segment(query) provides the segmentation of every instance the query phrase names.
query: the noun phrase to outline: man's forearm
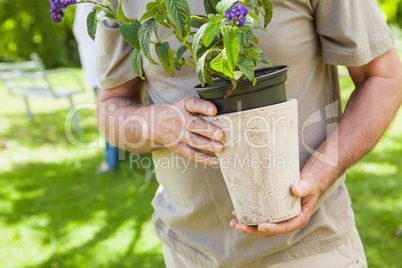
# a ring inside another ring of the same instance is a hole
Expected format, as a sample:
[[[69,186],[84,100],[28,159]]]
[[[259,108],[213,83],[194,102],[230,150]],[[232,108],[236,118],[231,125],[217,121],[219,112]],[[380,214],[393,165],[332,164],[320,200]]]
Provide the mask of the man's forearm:
[[[308,161],[305,167],[305,171],[317,175],[323,190],[328,188],[348,168],[354,164],[373,149],[384,133],[395,116],[401,104],[402,95],[401,86],[402,84],[399,63],[395,63],[396,67],[394,75],[386,76],[377,76],[363,77],[355,76],[356,89],[353,93],[349,100],[343,116],[337,128],[319,147],[316,152]]]
[[[112,89],[99,92],[98,107],[98,120],[100,130],[103,132],[107,140],[112,144],[128,151],[141,153],[148,152],[161,147],[167,147],[172,151],[181,154],[190,159],[209,165],[217,165],[218,161],[217,157],[211,154],[199,151],[219,152],[223,150],[223,146],[221,142],[223,138],[223,132],[217,127],[199,118],[198,114],[210,116],[216,115],[217,110],[213,103],[194,97],[187,97],[182,99],[171,105],[142,105],[141,81],[138,77]]]
[[[122,97],[112,97],[98,104],[98,120],[99,128],[102,132],[109,143],[131,152],[143,153],[151,151],[161,146],[152,141],[150,132],[151,128],[150,122],[152,114],[150,105],[144,105],[130,99]]]

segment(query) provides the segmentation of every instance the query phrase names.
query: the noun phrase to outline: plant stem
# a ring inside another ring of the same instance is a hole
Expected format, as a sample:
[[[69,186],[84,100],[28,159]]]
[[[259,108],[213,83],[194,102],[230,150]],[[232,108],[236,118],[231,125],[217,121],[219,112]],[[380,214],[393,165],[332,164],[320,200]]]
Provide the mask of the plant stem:
[[[155,1],[157,4],[159,8],[162,12],[167,18],[169,22],[169,25],[171,25],[175,32],[175,34],[177,38],[179,41],[179,42],[183,43],[183,41],[176,26],[171,20],[169,17],[167,12],[159,0],[155,0]]]
[[[207,75],[212,76],[209,74],[211,74],[215,75],[223,80],[230,81],[230,79],[229,79],[223,75],[218,72],[217,72],[213,70],[212,69],[212,74],[211,72],[207,70],[206,73]]]
[[[83,0],[85,1],[78,2],[75,4],[90,3],[101,6],[102,7],[107,9],[108,10],[117,18],[117,14],[110,8],[110,6],[94,1],[88,0]]]
[[[192,68],[196,70],[196,66],[194,65],[190,62],[183,56],[182,58],[183,58],[187,65],[188,65]],[[169,51],[173,52],[176,56],[177,54],[178,53],[174,50],[170,48],[169,47]],[[155,42],[151,40],[150,39],[150,43],[154,45],[157,43]]]
[[[191,67],[196,70],[196,66],[193,65],[193,64],[183,57],[184,61],[185,59],[186,64],[190,66]]]

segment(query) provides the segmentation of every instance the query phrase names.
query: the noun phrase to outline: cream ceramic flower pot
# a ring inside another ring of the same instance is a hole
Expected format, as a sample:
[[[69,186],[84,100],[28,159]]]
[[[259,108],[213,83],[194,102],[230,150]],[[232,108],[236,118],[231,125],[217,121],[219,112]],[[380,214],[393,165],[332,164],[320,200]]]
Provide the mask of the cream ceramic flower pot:
[[[264,222],[280,222],[297,216],[301,211],[301,200],[293,195],[290,189],[292,184],[299,180],[298,118],[297,113],[297,101],[293,99],[281,103],[245,111],[223,114],[213,117],[204,117],[207,121],[221,128],[225,132],[224,151],[216,155],[220,162],[220,168],[226,183],[239,222],[249,225],[257,225]]]

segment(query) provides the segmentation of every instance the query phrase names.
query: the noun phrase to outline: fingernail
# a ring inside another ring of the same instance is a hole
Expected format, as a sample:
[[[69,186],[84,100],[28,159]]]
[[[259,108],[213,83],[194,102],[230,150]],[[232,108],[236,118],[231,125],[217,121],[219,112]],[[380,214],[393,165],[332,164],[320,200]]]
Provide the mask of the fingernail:
[[[234,220],[230,221],[230,225],[231,227],[235,227],[236,226],[236,222],[237,221]]]
[[[302,195],[303,193],[303,187],[301,185],[297,184],[294,185],[295,190],[300,194],[298,195]]]
[[[265,228],[259,227],[258,226],[258,230],[261,232],[267,233],[267,230]]]
[[[214,111],[214,107],[209,107],[208,110],[209,115],[213,115]]]
[[[213,134],[214,139],[217,140],[221,140],[223,135],[221,131],[215,131]]]
[[[214,142],[213,145],[215,149],[216,152],[221,152],[223,148],[223,145],[222,144],[218,142]]]
[[[239,223],[239,224],[236,225],[235,229],[239,231],[244,231],[245,229],[244,230],[244,225]]]

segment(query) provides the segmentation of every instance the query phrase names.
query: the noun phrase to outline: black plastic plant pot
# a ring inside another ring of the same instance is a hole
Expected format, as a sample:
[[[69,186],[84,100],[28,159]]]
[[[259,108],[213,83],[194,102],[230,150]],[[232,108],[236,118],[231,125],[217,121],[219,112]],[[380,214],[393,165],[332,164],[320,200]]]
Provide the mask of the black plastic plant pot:
[[[231,84],[224,80],[216,80],[216,86],[212,87],[208,86],[203,87],[198,84],[195,88],[201,99],[209,100],[217,106],[218,114],[222,114],[247,110],[267,106],[286,101],[286,97],[285,82],[287,78],[287,70],[290,66],[282,65],[255,70],[255,75],[257,82],[255,86],[253,86],[252,82],[247,80],[239,81],[237,86],[227,99],[224,99]]]

